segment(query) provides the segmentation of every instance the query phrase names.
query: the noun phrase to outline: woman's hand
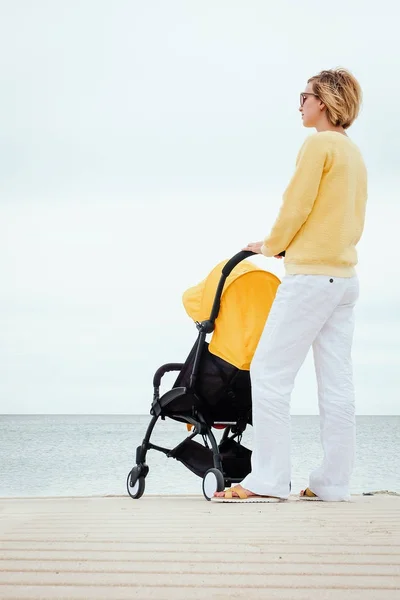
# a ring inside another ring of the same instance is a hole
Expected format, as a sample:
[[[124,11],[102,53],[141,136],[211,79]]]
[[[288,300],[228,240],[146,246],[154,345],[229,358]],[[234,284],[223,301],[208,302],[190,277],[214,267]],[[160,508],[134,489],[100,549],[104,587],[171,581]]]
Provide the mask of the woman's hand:
[[[256,242],[250,243],[244,248],[242,248],[242,250],[249,251],[251,251],[258,254],[262,254],[261,252],[261,248],[263,244],[263,241],[259,242]],[[275,255],[275,258],[280,259],[284,257],[280,255]]]
[[[242,250],[249,251],[251,251],[258,254],[261,254],[261,248],[263,244],[263,241],[259,241],[261,242],[257,242],[249,243],[246,247],[242,248]]]

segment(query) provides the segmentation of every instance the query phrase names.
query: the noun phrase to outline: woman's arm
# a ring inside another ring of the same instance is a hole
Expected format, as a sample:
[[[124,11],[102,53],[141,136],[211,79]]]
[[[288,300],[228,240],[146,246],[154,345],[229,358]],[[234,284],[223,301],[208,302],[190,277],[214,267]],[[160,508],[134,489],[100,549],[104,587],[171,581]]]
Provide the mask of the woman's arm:
[[[278,216],[268,237],[264,241],[260,251],[266,256],[272,257],[287,249],[291,241],[303,225],[311,211],[317,196],[322,175],[328,156],[329,149],[326,139],[317,133],[307,139],[300,150],[296,164],[296,170],[283,196],[283,202]]]

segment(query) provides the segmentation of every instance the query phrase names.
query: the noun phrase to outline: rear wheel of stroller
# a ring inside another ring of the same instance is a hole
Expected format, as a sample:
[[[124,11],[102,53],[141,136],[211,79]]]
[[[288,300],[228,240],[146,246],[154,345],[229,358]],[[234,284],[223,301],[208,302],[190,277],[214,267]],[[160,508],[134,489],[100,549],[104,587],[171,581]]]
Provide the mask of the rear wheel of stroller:
[[[225,488],[225,483],[223,474],[218,469],[212,468],[207,471],[204,476],[202,484],[203,494],[207,500],[211,500],[215,492],[223,491]]]
[[[139,475],[140,472],[136,466],[129,473],[127,479],[127,490],[130,497],[134,499],[138,499],[144,494],[145,488],[145,477]]]

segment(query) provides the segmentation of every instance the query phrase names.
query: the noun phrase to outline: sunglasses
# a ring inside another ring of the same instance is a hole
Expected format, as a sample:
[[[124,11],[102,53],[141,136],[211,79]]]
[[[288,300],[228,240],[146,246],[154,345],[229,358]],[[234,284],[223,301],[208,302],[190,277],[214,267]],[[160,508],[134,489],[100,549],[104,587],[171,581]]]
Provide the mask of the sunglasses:
[[[314,96],[318,98],[319,97],[315,94],[311,93],[300,93],[300,106],[302,107],[304,104],[308,96]]]

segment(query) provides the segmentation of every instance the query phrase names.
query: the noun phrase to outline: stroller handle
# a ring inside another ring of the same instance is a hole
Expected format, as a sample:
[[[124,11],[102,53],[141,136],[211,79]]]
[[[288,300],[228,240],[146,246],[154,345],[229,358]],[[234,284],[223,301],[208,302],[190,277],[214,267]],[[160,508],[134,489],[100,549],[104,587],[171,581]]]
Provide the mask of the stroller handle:
[[[243,260],[253,255],[258,254],[251,251],[242,250],[232,257],[225,265],[222,269],[222,273],[216,292],[209,320],[203,323],[203,330],[209,333],[213,331],[215,319],[217,318],[219,312],[221,296],[226,279],[235,267]],[[282,251],[279,256],[285,256],[285,251]]]
[[[222,273],[226,278],[230,274],[233,269],[242,261],[250,256],[257,254],[251,251],[244,250],[238,253],[231,258],[222,269]],[[285,256],[285,251],[279,252],[279,256]]]
[[[248,257],[254,255],[255,253],[251,251],[243,251],[245,250],[239,252],[230,259],[225,265],[222,269],[221,276],[216,292],[213,304],[211,311],[210,317],[207,323],[205,331],[209,334],[214,328],[214,324],[215,320],[218,315],[220,306],[220,302],[222,293],[226,279],[234,268],[242,261]]]
[[[257,254],[251,251],[240,251],[229,260],[225,265],[222,270],[222,274],[226,277],[228,277],[232,270],[242,261],[250,256]]]

